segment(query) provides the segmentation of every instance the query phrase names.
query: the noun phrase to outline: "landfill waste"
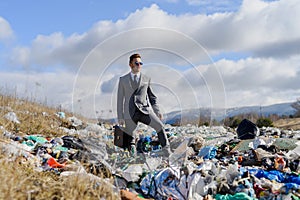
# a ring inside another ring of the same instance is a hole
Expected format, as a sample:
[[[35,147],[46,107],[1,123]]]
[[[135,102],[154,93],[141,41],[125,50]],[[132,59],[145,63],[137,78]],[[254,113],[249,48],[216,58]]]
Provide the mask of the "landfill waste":
[[[56,114],[59,118],[64,119],[65,119],[65,113],[63,112],[57,112]]]
[[[41,135],[20,135],[14,132],[10,132],[1,127],[2,138],[0,142],[2,151],[11,158],[21,156],[26,157],[38,172],[52,172],[61,177],[65,177],[77,175],[86,176],[93,180],[97,180],[109,178],[114,180],[112,187],[119,193],[121,199],[196,200],[217,199],[221,200],[248,199],[300,199],[300,193],[300,130],[281,130],[277,128],[269,127],[258,128],[248,120],[243,121],[236,130],[221,126],[196,126],[190,125],[173,127],[167,124],[165,129],[170,141],[172,153],[169,157],[160,156],[161,146],[159,145],[156,132],[152,128],[140,124],[136,130],[138,136],[136,157],[132,157],[128,150],[114,145],[114,132],[113,125],[103,125],[83,123],[75,117],[67,118],[60,112],[59,117],[70,122],[71,126],[61,126],[66,135],[59,137],[45,137]],[[12,114],[5,117],[13,121],[17,118]]]
[[[19,124],[20,122],[15,112],[8,112],[8,113],[4,115],[4,119],[5,118],[10,121],[15,123]]]

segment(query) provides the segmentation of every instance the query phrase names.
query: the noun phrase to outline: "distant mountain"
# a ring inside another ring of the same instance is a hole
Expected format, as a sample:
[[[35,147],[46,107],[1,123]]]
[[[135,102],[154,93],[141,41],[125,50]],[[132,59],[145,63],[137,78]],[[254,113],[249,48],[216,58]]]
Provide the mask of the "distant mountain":
[[[178,122],[194,122],[199,121],[199,118],[202,117],[209,117],[210,119],[211,113],[211,109],[207,108],[200,108],[198,109],[191,109],[175,111],[165,114],[164,119],[165,119],[165,123],[170,124],[175,124]]]
[[[235,116],[239,114],[246,113],[257,113],[262,115],[263,116],[268,116],[272,114],[276,114],[280,116],[287,115],[287,116],[295,114],[296,110],[291,106],[293,104],[291,103],[283,103],[279,104],[275,104],[267,106],[253,106],[245,107],[233,108],[227,109],[227,116],[230,117]]]
[[[267,106],[255,106],[239,107],[224,109],[215,109],[205,108],[191,109],[176,111],[171,112],[165,115],[165,123],[172,124],[179,122],[198,122],[200,118],[213,119],[220,121],[228,117],[233,117],[237,115],[251,113],[255,113],[264,116],[268,116],[272,114],[276,114],[280,116],[287,115],[287,116],[295,114],[296,110],[290,105],[293,103],[282,103],[280,104],[275,104]]]

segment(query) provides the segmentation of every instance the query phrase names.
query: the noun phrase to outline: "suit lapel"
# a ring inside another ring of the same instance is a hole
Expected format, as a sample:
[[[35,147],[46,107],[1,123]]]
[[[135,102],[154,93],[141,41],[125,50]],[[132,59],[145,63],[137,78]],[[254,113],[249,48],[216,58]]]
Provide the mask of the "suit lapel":
[[[126,81],[130,87],[134,90],[138,89],[143,81],[144,77],[142,73],[140,74],[140,78],[139,79],[137,88],[134,87],[134,85],[133,81],[131,77],[131,72],[129,72],[126,76],[127,81],[126,79]]]
[[[131,72],[129,72],[126,76],[127,80],[126,81],[130,88],[133,88],[131,89],[136,90],[134,86],[134,85],[133,81],[131,77]]]

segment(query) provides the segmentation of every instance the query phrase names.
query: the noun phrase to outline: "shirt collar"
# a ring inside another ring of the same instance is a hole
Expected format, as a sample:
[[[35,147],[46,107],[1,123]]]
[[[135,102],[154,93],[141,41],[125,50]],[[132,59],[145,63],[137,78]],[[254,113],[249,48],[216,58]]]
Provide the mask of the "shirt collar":
[[[136,74],[132,74],[134,73],[130,72],[132,80],[134,80],[134,75],[137,75],[137,80],[139,80],[140,76],[141,73],[139,72]]]

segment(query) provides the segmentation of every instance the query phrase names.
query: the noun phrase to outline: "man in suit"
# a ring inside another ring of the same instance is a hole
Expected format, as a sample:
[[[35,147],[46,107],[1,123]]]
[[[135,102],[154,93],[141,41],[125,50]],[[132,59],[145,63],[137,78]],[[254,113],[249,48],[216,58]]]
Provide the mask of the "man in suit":
[[[161,120],[162,119],[162,115],[158,107],[157,98],[154,94],[151,87],[151,79],[146,75],[141,73],[141,69],[143,64],[141,60],[141,56],[138,54],[132,54],[129,59],[129,65],[132,71],[121,77],[120,77],[119,81],[117,99],[117,109],[118,121],[121,126],[125,125],[125,132],[129,134],[133,137],[132,141],[130,143],[130,150],[134,156],[136,152],[134,131],[137,127],[137,123],[140,122],[150,126],[156,130],[158,137],[160,143],[162,147],[162,152],[164,156],[169,156],[170,152],[170,147],[168,139],[165,133],[164,126]]]

